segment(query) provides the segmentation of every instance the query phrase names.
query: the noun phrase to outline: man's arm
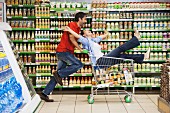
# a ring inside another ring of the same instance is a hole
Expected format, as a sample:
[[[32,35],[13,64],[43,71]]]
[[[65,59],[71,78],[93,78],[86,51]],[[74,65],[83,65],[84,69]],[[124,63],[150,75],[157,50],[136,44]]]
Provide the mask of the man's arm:
[[[75,37],[71,34],[69,34],[70,40],[76,48],[77,48],[81,51],[82,51],[84,50],[80,47],[75,39]]]

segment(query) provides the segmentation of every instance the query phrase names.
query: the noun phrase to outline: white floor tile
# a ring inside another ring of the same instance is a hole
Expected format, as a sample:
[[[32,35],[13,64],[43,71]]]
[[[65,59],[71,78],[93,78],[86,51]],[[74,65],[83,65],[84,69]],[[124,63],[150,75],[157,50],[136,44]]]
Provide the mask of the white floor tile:
[[[48,103],[50,102],[46,102],[42,105],[41,105],[39,109],[40,109],[39,113],[159,113],[159,111],[157,109],[157,103],[156,105],[158,95],[134,95],[134,98],[132,102],[130,103],[125,103],[124,100],[124,95],[99,95],[95,96],[94,100],[95,100],[94,104],[88,104],[87,100],[87,96],[89,95],[50,95],[50,99],[51,98],[55,100],[55,102]]]

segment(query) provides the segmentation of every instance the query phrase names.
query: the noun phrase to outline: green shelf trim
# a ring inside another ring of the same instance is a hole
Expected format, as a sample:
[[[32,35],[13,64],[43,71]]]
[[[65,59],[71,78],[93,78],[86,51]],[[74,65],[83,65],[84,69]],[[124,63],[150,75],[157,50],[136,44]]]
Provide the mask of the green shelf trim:
[[[37,30],[34,28],[12,28],[12,30],[22,31],[33,30]]]
[[[37,54],[50,54],[50,52],[40,52]]]
[[[36,77],[36,74],[28,74],[29,77]]]
[[[49,67],[50,63],[40,63],[40,65],[48,65]]]
[[[34,5],[7,5],[7,7],[28,7],[28,8],[32,7],[32,8],[36,6]]]
[[[155,29],[151,30],[138,30],[141,31],[170,31],[170,29],[160,29],[162,30],[158,29]]]
[[[50,38],[49,40],[43,40],[39,39],[41,40],[35,40],[38,42],[50,42]]]
[[[27,4],[29,5],[25,4],[27,5],[7,5],[7,7],[26,7],[31,8],[29,7],[33,8],[36,7],[42,7],[40,6],[45,7],[43,6],[47,7],[51,7],[51,5],[50,4],[44,5],[37,5]]]
[[[136,85],[133,87],[160,87],[160,85]]]
[[[11,42],[18,43],[26,42],[30,43],[30,42],[34,43],[36,41],[34,40],[14,40]]]
[[[82,74],[74,74],[74,76],[82,76]]]
[[[109,50],[101,50],[101,52],[109,52]]]
[[[135,19],[132,21],[169,21],[170,19],[166,18],[168,19]]]
[[[78,10],[83,11],[87,11],[87,8],[50,8],[50,10],[59,11],[80,11]]]
[[[35,19],[37,17],[33,16],[14,16],[10,17],[12,16],[7,16],[8,19]]]
[[[86,74],[86,76],[92,76],[92,74]]]
[[[40,73],[41,76],[51,76],[51,73]]]
[[[143,62],[162,62],[163,63],[167,61],[164,60],[147,60]]]
[[[19,54],[35,54],[37,52],[19,52]]]
[[[146,52],[148,50],[128,50],[125,52]],[[166,52],[166,50],[151,50],[151,52],[164,52],[162,51]]]
[[[35,17],[38,19],[38,18],[49,19],[50,19],[50,17],[44,16],[37,17],[39,16]]]
[[[132,85],[114,85],[109,87],[118,87],[116,88],[125,87],[135,87]]]

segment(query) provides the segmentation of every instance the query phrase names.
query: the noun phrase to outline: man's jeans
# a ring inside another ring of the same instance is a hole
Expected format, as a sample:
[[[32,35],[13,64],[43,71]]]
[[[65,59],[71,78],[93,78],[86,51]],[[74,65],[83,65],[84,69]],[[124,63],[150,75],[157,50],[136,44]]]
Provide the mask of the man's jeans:
[[[57,70],[59,75],[60,75],[61,78],[67,77],[71,74],[75,73],[76,72],[83,67],[83,65],[74,55],[69,52],[57,52],[56,54],[58,58]],[[45,95],[49,95],[53,90],[55,87],[57,83],[54,77],[55,76],[52,76],[50,81],[47,85],[46,87],[43,91],[43,92]]]
[[[134,36],[134,37],[127,42],[113,50],[106,55],[104,56],[109,57],[115,57],[119,58],[132,59],[137,63],[142,63],[144,58],[144,55],[142,54],[121,54],[121,53],[126,51],[127,50],[134,48],[140,45],[140,43],[138,39],[136,39],[138,38]],[[102,63],[106,63],[105,64],[107,63],[101,60],[103,60],[102,57],[98,59],[97,62],[98,65],[102,65]],[[110,63],[109,61],[108,63]]]

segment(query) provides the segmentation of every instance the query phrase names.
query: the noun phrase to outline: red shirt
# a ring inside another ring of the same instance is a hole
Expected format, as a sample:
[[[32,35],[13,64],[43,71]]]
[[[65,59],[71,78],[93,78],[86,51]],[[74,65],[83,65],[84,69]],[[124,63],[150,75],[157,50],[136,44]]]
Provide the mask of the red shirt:
[[[56,52],[69,52],[73,54],[74,54],[74,49],[75,47],[70,40],[69,35],[70,33],[66,31],[64,31],[60,42],[58,46],[57,47]],[[80,33],[80,28],[77,24],[76,22],[70,22],[68,25],[70,28],[78,34]]]

